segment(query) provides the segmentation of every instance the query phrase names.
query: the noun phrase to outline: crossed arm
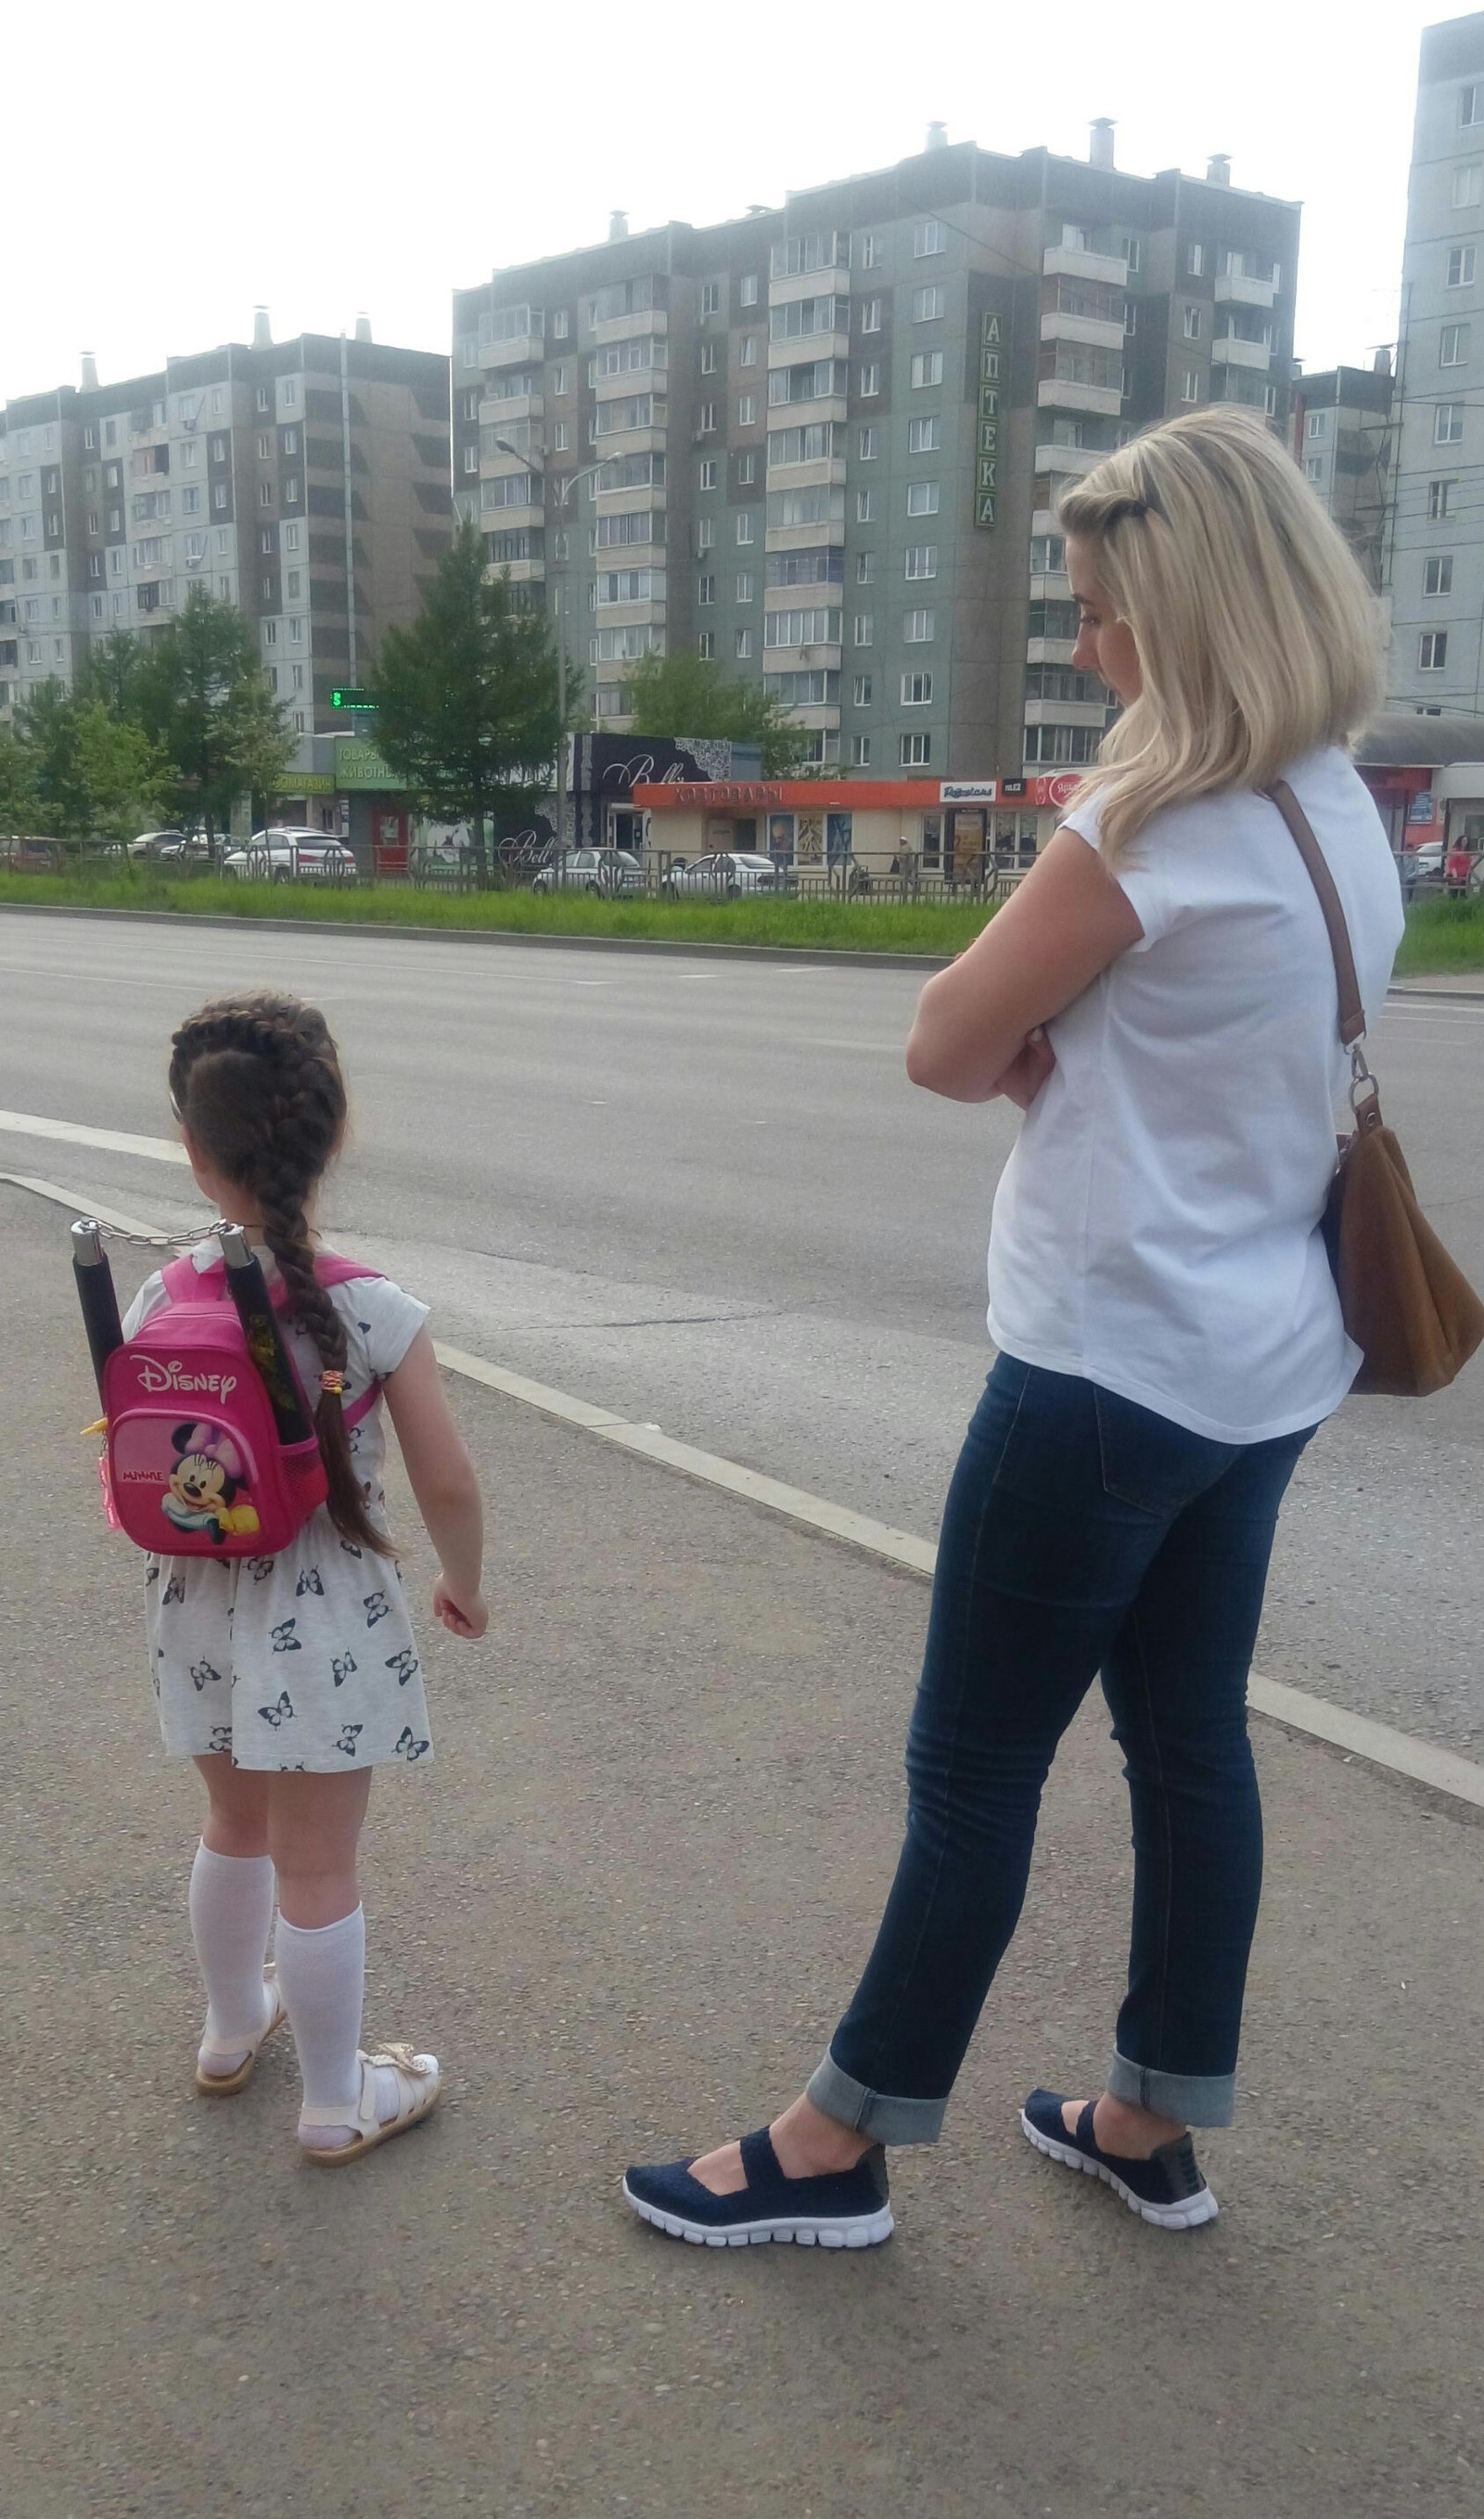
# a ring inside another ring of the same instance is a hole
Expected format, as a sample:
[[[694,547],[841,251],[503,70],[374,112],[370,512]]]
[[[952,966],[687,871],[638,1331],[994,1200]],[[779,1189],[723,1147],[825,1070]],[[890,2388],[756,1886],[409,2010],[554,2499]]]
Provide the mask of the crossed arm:
[[[1102,971],[1139,940],[1143,931],[1135,910],[1095,851],[1075,831],[1059,829],[1015,893],[959,959],[929,981],[921,995],[905,1057],[910,1081],[945,1097],[968,1102],[984,1102],[1003,1092],[1026,1108],[1055,1061],[1040,1029],[1083,993]]]

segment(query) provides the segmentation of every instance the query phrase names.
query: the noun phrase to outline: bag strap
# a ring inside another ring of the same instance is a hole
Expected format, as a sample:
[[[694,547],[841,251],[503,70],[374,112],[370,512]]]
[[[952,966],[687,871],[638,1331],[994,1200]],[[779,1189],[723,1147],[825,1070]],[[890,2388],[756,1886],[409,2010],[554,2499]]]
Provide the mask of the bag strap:
[[[1336,886],[1308,818],[1288,781],[1278,780],[1262,791],[1280,812],[1295,843],[1316,891],[1331,948],[1336,982],[1339,1039],[1350,1050],[1365,1036],[1367,1025],[1346,920]]]
[[[169,1304],[192,1301],[228,1302],[225,1261],[219,1257],[199,1271],[189,1253],[168,1264],[161,1274],[161,1283]],[[315,1276],[326,1288],[358,1280],[378,1279],[382,1273],[337,1254],[322,1254],[315,1257]],[[381,1393],[382,1382],[374,1378],[363,1392],[343,1410],[347,1429],[353,1429],[375,1405]],[[281,1279],[270,1290],[275,1308],[282,1308],[288,1297]]]

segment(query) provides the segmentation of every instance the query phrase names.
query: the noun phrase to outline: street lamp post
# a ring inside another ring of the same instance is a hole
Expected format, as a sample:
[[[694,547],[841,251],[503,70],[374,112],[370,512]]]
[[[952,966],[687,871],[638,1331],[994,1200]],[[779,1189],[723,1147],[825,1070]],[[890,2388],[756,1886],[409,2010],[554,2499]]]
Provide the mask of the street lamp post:
[[[545,494],[554,494],[560,521],[561,556],[559,564],[557,619],[558,710],[560,727],[557,761],[557,855],[565,848],[568,796],[566,604],[568,560],[566,516],[569,497],[578,483],[605,469],[603,461],[557,476],[532,462],[529,455],[502,438],[496,438],[497,447],[520,461],[529,472],[543,481]]]

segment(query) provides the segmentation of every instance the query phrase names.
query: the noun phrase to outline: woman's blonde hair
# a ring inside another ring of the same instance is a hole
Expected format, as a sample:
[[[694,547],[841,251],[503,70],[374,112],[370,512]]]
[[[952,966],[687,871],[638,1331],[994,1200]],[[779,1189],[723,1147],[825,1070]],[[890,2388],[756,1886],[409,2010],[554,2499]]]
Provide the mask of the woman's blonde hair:
[[[1058,517],[1065,534],[1086,545],[1097,579],[1136,642],[1144,687],[1110,730],[1077,799],[1100,798],[1102,850],[1112,864],[1158,810],[1219,790],[1262,787],[1309,750],[1353,738],[1376,705],[1381,687],[1378,610],[1358,565],[1293,461],[1259,416],[1238,407],[1214,406],[1153,427],[1110,456],[1062,498]]]

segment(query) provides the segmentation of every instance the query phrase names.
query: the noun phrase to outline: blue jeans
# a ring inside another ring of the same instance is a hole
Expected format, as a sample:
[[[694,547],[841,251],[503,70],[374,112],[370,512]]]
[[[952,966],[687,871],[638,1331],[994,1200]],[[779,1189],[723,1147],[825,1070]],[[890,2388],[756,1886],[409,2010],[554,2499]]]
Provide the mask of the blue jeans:
[[[1114,2095],[1193,2125],[1230,2123],[1246,1966],[1260,1894],[1261,1809],[1246,1729],[1245,1692],[1279,1506],[1309,1433],[1248,1445],[1219,1444],[1089,1383],[999,1357],[970,1428],[945,1505],[925,1662],[908,1740],[906,1838],[875,1946],[857,1990],[807,2091],[826,2113],[888,2143],[936,2141],[953,2083],[1024,1902],[1042,1785],[1062,1736],[1100,1670],[1130,1790],[1136,1862],[1130,1968],[1108,2086]]]

